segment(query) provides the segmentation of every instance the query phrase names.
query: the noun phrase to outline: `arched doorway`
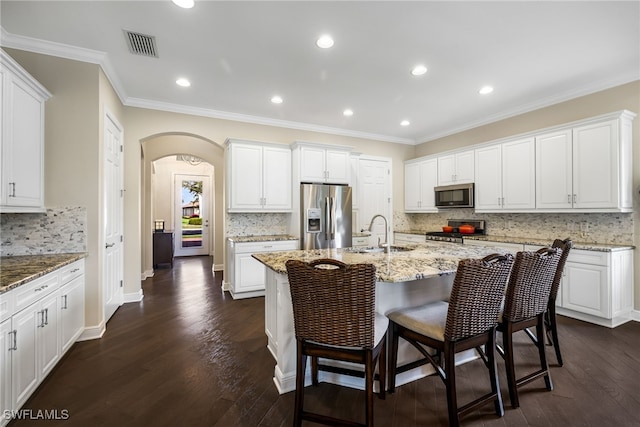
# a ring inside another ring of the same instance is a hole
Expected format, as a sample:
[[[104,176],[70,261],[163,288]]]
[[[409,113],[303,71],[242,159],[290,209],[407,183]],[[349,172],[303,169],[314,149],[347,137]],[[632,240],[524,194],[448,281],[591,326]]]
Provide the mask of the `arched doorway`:
[[[153,164],[161,159],[178,159],[178,156],[192,156],[202,160],[203,167],[211,167],[211,189],[209,223],[209,234],[210,253],[214,258],[214,270],[222,270],[224,263],[224,183],[223,179],[224,171],[224,150],[222,146],[212,141],[197,135],[182,133],[166,133],[147,137],[141,140],[142,153],[141,164],[141,183],[142,191],[141,212],[142,242],[141,249],[142,255],[141,260],[142,264],[143,278],[153,275],[153,254],[152,245],[155,220],[158,215],[174,219],[164,220],[167,228],[178,215],[161,212],[156,205],[154,209],[154,178],[154,169],[158,164]],[[175,188],[172,184],[170,192],[175,193]],[[195,172],[188,168],[186,172]],[[183,163],[183,167],[191,166]]]

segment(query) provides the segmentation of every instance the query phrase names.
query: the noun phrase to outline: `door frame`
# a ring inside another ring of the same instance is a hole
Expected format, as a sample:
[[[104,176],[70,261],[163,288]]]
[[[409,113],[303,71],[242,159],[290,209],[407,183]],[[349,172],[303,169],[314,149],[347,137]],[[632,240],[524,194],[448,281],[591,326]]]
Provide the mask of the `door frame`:
[[[358,159],[358,184],[361,186],[358,189],[358,214],[360,222],[359,227],[360,229],[368,227],[371,217],[367,218],[363,214],[363,209],[365,205],[362,201],[366,197],[363,192],[361,183],[363,182],[362,175],[362,168],[360,164],[361,161],[373,161],[386,163],[388,170],[387,179],[385,180],[386,186],[385,191],[388,199],[387,208],[383,214],[387,220],[388,226],[388,234],[389,244],[391,244],[393,240],[393,232],[394,228],[393,223],[393,198],[392,193],[393,184],[392,180],[393,174],[393,165],[392,158],[388,157],[365,155],[360,155]],[[375,245],[378,243],[370,239],[370,245]]]
[[[212,255],[213,220],[212,215],[214,207],[213,193],[212,189],[213,181],[212,175],[192,174],[177,172],[173,172],[172,177],[173,183],[172,194],[173,208],[171,213],[172,217],[172,224],[174,231],[174,256]],[[203,196],[205,203],[200,207],[201,211],[200,217],[203,219],[203,235],[202,239],[203,245],[206,245],[206,253],[189,253],[189,249],[181,249],[181,228],[178,229],[177,224],[182,215],[177,215],[181,198],[178,188],[178,179],[183,180],[184,177],[190,180],[203,180]],[[203,210],[206,216],[202,214]]]

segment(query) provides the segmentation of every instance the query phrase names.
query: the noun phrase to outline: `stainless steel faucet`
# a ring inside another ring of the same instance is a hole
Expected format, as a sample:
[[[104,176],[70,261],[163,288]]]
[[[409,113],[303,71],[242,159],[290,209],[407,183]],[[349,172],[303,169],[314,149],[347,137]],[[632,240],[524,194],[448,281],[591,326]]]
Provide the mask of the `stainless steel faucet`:
[[[383,243],[380,242],[380,238],[378,238],[378,247],[380,247],[384,248],[384,252],[387,253],[389,252],[390,246],[388,242],[388,224],[387,220],[384,216],[380,214],[376,214],[372,219],[368,228],[368,231],[371,232],[372,230],[373,225],[376,218],[380,217],[384,220],[385,226],[385,242]]]

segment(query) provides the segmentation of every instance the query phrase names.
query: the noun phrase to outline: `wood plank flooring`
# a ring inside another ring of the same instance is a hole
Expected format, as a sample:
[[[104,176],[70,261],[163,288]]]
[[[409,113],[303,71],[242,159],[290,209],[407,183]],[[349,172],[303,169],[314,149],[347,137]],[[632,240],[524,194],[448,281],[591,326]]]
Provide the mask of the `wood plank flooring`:
[[[112,316],[103,339],[76,343],[24,407],[34,410],[68,410],[69,419],[64,422],[12,420],[11,427],[39,425],[94,426],[286,426],[292,425],[293,393],[278,395],[272,380],[275,362],[266,347],[263,298],[236,300],[221,292],[220,277],[212,277],[210,257],[176,258],[173,269],[159,270],[154,277],[143,281],[144,299],[139,303],[125,304]],[[510,408],[502,360],[498,365],[506,415],[497,419],[490,405],[462,419],[465,426],[640,426],[640,322],[630,322],[613,330],[566,318],[560,318],[560,333],[565,367],[552,366],[553,392],[546,392],[542,379],[520,389],[521,408]],[[429,377],[400,387],[383,401],[376,398],[374,411],[377,426],[448,426],[445,392],[442,382],[436,377]],[[308,387],[306,403],[312,410],[325,410],[338,417],[364,418],[364,392],[322,383],[317,387]],[[461,402],[487,389],[488,383],[482,362],[472,362],[458,368],[458,389]],[[516,344],[518,372],[522,373],[536,361],[536,352],[522,333]],[[555,364],[554,352],[548,347],[551,364]]]

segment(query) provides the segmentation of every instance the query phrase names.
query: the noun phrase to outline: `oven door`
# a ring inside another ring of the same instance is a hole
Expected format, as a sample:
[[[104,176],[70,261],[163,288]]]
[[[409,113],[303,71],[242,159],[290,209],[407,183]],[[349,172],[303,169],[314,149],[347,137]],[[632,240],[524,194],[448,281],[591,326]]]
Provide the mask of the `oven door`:
[[[435,193],[435,203],[437,208],[463,208],[474,207],[474,183],[466,184],[435,187],[434,189]]]

